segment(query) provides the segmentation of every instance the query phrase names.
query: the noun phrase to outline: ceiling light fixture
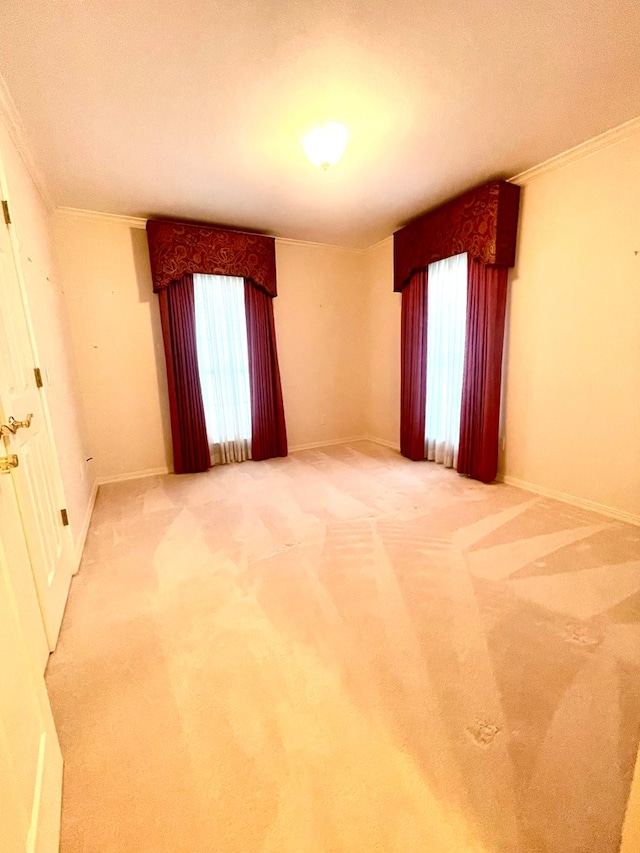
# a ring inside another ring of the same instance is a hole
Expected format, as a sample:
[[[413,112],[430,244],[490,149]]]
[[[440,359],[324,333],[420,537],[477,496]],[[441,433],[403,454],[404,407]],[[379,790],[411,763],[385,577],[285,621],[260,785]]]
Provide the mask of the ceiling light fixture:
[[[314,128],[306,134],[302,141],[302,145],[309,160],[315,165],[325,171],[340,160],[344,153],[349,134],[345,126],[336,122],[329,122]]]

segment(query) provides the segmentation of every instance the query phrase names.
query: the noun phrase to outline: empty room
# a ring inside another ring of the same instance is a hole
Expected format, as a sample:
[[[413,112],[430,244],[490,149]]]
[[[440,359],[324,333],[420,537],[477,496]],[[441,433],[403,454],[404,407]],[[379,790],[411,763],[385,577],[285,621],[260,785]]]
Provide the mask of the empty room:
[[[640,837],[640,6],[636,0],[503,0],[298,2],[173,0],[1,0],[0,16],[0,853],[639,853]]]

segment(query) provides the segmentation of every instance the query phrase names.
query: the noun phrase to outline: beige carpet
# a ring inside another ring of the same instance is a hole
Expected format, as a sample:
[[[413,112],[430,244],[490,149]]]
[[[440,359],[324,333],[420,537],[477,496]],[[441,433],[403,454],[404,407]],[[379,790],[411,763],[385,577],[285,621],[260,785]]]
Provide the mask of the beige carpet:
[[[65,760],[62,853],[172,853],[176,851],[233,853],[458,853],[462,851],[555,853],[616,853],[640,730],[640,529],[505,486],[483,486],[430,463],[411,463],[390,450],[363,442],[294,454],[287,459],[222,467],[201,475],[156,477],[101,488],[80,573],[74,581],[58,649],[50,662],[47,678]]]

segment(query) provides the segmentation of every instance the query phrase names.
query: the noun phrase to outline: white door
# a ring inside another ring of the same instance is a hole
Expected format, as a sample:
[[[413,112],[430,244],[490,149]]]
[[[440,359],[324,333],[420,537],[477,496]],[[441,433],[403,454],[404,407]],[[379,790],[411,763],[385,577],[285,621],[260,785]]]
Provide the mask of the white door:
[[[37,387],[34,371],[35,359],[17,266],[17,260],[8,226],[0,224],[0,421],[1,427],[0,456],[16,456],[18,465],[8,474],[14,484],[28,548],[31,565],[49,648],[55,648],[74,566],[72,538],[60,512],[65,508],[61,477],[41,394]]]
[[[42,661],[48,652],[30,567],[30,560],[21,524],[20,514],[11,476],[0,473],[0,837],[0,850],[4,853],[54,853],[58,850],[62,783],[62,760],[42,673]]]

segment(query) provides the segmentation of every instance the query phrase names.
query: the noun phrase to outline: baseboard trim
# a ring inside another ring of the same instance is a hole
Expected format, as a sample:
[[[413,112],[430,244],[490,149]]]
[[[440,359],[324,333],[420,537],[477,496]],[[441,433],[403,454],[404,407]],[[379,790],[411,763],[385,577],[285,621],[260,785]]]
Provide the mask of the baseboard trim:
[[[289,448],[289,452],[292,453],[325,447],[341,445],[359,441],[367,440],[367,436],[361,435],[357,436],[307,443],[305,444],[295,445]]]
[[[361,435],[351,437],[322,441],[292,446],[289,448],[289,452],[295,452],[325,447],[334,446],[364,441],[368,441],[399,452],[401,447],[397,443],[368,435]]]
[[[400,452],[400,447],[399,443],[376,437],[372,436],[367,436],[365,439],[374,443],[393,450],[399,452]]]
[[[98,478],[97,483],[98,486],[143,478],[153,476],[165,475],[169,473],[169,469],[165,465],[165,467],[152,468],[139,471],[131,472]]]
[[[74,575],[78,572],[82,558],[90,524],[94,509],[98,491],[99,485],[96,480],[93,485],[87,506],[81,530],[77,541],[75,544],[75,564]]]
[[[533,493],[604,515],[621,521],[640,526],[640,516],[629,512],[573,495],[526,481],[508,475],[504,475],[499,478],[499,482],[514,486]]]

